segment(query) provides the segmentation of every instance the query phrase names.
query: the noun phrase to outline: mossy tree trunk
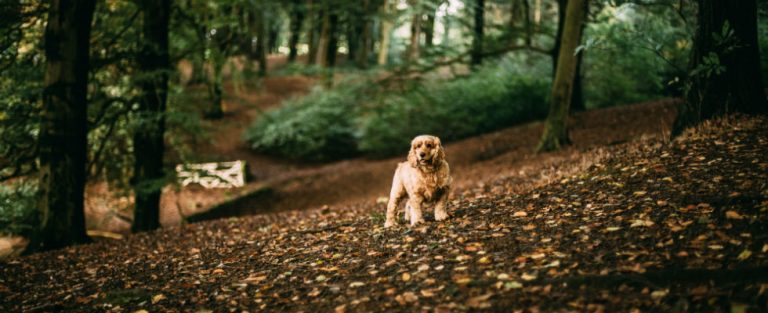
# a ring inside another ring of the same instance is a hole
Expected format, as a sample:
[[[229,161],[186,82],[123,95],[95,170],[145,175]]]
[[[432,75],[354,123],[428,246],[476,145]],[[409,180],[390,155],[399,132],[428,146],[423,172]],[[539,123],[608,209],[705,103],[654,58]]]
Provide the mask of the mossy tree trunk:
[[[378,53],[377,60],[378,65],[382,66],[387,64],[390,43],[393,23],[389,15],[391,10],[389,2],[391,0],[384,0],[381,10],[381,36],[380,45]]]
[[[474,7],[474,13],[473,38],[472,45],[471,58],[470,63],[472,67],[476,67],[482,63],[483,55],[484,26],[485,0],[475,0]]]
[[[327,0],[323,2],[321,11],[322,16],[321,18],[322,22],[318,40],[316,58],[316,64],[326,68],[327,65],[327,54],[329,46],[329,40],[331,24],[329,10],[330,10]]]
[[[318,25],[320,18],[321,10],[317,10],[317,3],[312,0],[307,0],[308,16],[307,41],[308,45],[307,64],[311,65],[316,63],[317,54],[318,48],[318,40],[317,36],[318,32]]]
[[[39,229],[33,234],[30,251],[46,250],[64,247],[72,244],[88,242],[90,238],[86,235],[84,211],[84,192],[86,175],[87,127],[87,94],[89,63],[89,49],[91,25],[96,0],[63,1],[51,0],[45,35],[45,51],[46,61],[43,100],[43,105],[41,109],[38,143],[39,155],[39,192],[37,206],[39,217]]]
[[[572,96],[574,80],[576,76],[577,58],[575,51],[581,41],[583,25],[586,15],[586,0],[570,0],[566,12],[566,16],[555,77],[552,89],[549,112],[546,120],[543,134],[537,150],[541,152],[559,150],[562,146],[570,143],[568,135],[567,122]]]
[[[426,23],[424,28],[425,42],[425,46],[429,48],[434,45],[434,35],[436,15],[436,9],[434,10],[430,9],[427,14],[427,18]]]
[[[583,95],[582,78],[581,69],[583,59],[584,51],[581,51],[578,55],[577,59],[576,70],[570,107],[572,112],[586,110]],[[563,32],[565,20],[566,10],[568,4],[568,0],[557,0],[558,6],[558,23],[554,47],[553,48],[551,53],[553,68],[552,76],[554,77],[556,72]],[[582,33],[583,33],[586,23],[582,23]],[[588,2],[587,4],[587,11],[588,9]]]
[[[136,129],[133,136],[134,154],[134,174],[133,178],[135,201],[134,219],[132,227],[133,232],[153,230],[159,227],[160,200],[162,188],[164,184],[163,159],[165,147],[164,143],[165,121],[165,114],[167,95],[167,88],[170,69],[168,32],[170,16],[170,0],[143,0],[141,4],[144,12],[142,33],[144,46],[138,60],[140,70],[145,76],[139,83],[142,92],[138,117],[142,119],[141,126]]]
[[[255,19],[257,36],[256,43],[257,47],[256,47],[259,60],[258,75],[260,77],[265,77],[267,74],[267,57],[269,53],[268,38],[268,33],[267,29],[268,25],[264,12],[263,5],[257,9],[255,13]]]
[[[326,67],[334,67],[336,63],[338,47],[339,31],[339,16],[336,10],[329,8],[328,25],[327,49],[326,56],[327,59],[325,63]]]
[[[757,5],[755,0],[731,1],[709,0],[698,0],[698,24],[694,39],[694,46],[691,54],[689,79],[685,102],[680,106],[678,115],[673,128],[673,134],[678,134],[685,128],[699,123],[704,120],[714,117],[736,112],[751,114],[768,114],[768,108],[762,82],[759,51],[757,40]]]

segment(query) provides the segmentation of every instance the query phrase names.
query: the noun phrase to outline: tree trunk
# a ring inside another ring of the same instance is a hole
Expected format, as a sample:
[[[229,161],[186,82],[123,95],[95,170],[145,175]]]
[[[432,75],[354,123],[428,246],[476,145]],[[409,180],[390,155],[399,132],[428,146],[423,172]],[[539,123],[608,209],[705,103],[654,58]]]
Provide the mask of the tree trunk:
[[[363,69],[367,67],[369,54],[372,38],[371,34],[372,32],[371,9],[372,5],[371,0],[364,0],[364,9],[362,19],[362,27],[360,36],[358,41],[360,45],[358,51],[355,56],[355,63],[357,67]]]
[[[679,134],[685,128],[710,118],[736,112],[751,114],[768,113],[768,107],[763,89],[757,40],[757,9],[755,0],[733,1],[698,0],[698,26],[696,31],[690,64],[691,73],[689,79],[685,103],[680,106],[678,115],[673,128],[673,134]]]
[[[421,12],[418,7],[418,0],[411,0],[409,2],[416,12],[412,15],[411,31],[410,44],[408,48],[407,57],[407,61],[411,62],[415,62],[419,58],[420,52],[420,47],[421,25],[422,16]]]
[[[290,30],[291,34],[289,40],[289,49],[288,62],[295,62],[298,54],[297,47],[300,37],[301,27],[303,23],[304,17],[304,7],[303,9],[300,0],[292,0],[292,10],[290,20]]]
[[[168,32],[170,13],[170,0],[142,0],[142,6],[144,14],[143,27],[143,43],[142,52],[138,60],[140,71],[148,76],[140,81],[140,87],[142,91],[138,117],[142,119],[142,125],[136,129],[133,138],[134,152],[134,174],[133,178],[135,199],[134,221],[132,227],[133,232],[153,230],[159,227],[159,212],[160,198],[164,180],[163,166],[165,119],[168,80],[170,68],[168,46]]]
[[[387,64],[388,54],[390,42],[393,23],[391,19],[388,15],[390,10],[389,0],[385,0],[383,4],[381,9],[382,13],[381,28],[381,36],[380,47],[378,53],[377,61],[378,65],[382,66]]]
[[[485,2],[484,0],[475,0],[474,15],[474,24],[473,31],[474,29],[473,37],[471,57],[471,61],[470,63],[472,67],[476,67],[482,63],[483,51],[484,24]]]
[[[327,59],[325,63],[327,67],[334,67],[336,64],[338,45],[338,37],[339,39],[338,31],[339,17],[337,13],[333,10],[329,12],[329,23],[327,53],[326,52]]]
[[[324,2],[322,12],[322,25],[319,38],[317,47],[316,60],[316,64],[322,67],[327,67],[327,54],[329,46],[330,22],[329,6]]]
[[[222,70],[226,59],[225,53],[216,47],[211,49],[211,55],[210,60],[211,72],[208,81],[208,88],[210,100],[210,105],[205,114],[205,118],[212,119],[217,119],[222,118],[224,113],[223,108]]]
[[[566,12],[566,17],[560,49],[555,78],[553,83],[550,107],[543,134],[537,150],[541,152],[557,150],[569,143],[567,127],[567,121],[573,90],[573,85],[576,74],[577,57],[574,53],[582,38],[582,24],[586,16],[586,0],[570,0]]]
[[[84,193],[86,173],[87,130],[87,93],[89,62],[89,48],[91,25],[96,0],[65,1],[51,0],[45,35],[45,50],[46,62],[43,101],[38,141],[39,157],[39,194],[37,205],[39,216],[39,228],[33,236],[30,251],[55,249],[78,243],[88,242],[89,238],[86,234],[84,212]]]
[[[428,14],[427,15],[427,19],[424,32],[425,36],[425,46],[428,47],[432,47],[434,44],[434,30],[436,13],[434,10],[430,10]]]
[[[577,59],[576,70],[573,87],[573,91],[571,101],[571,112],[582,111],[586,110],[583,95],[582,78],[581,69],[584,52],[583,49],[578,55]],[[556,73],[565,20],[566,10],[568,4],[568,0],[557,0],[558,6],[558,24],[556,34],[555,44],[551,52],[552,62],[553,66],[552,74],[553,80]],[[587,23],[582,23],[582,34]],[[588,11],[588,1],[586,10]]]
[[[258,12],[256,12],[256,20],[257,40],[256,42],[259,60],[258,77],[265,77],[267,74],[267,56],[269,52],[268,46],[267,29],[267,23],[263,9],[259,8]]]
[[[313,1],[309,0],[307,4],[308,8],[309,23],[307,36],[308,46],[307,64],[315,64],[318,50],[317,29],[320,12],[316,7],[317,4],[313,3]]]

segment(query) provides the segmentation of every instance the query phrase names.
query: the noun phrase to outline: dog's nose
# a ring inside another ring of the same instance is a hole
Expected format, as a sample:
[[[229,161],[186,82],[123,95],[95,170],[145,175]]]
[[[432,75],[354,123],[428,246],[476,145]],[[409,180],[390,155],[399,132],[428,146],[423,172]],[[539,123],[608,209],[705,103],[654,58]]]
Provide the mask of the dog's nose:
[[[423,158],[426,154],[424,152],[420,152],[419,155],[419,156]]]

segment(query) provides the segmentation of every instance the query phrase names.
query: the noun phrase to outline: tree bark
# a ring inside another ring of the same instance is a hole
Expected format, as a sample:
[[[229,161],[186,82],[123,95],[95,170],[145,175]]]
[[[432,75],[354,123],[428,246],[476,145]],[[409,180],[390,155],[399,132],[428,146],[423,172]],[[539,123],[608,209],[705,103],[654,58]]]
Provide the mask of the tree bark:
[[[338,31],[339,17],[336,11],[329,8],[329,19],[328,40],[327,51],[326,55],[327,59],[325,63],[326,67],[334,67],[336,64],[338,45],[338,37],[339,39]]]
[[[557,150],[563,146],[570,143],[568,136],[567,121],[573,90],[573,85],[576,74],[577,56],[573,53],[581,41],[582,33],[582,24],[586,16],[586,0],[570,0],[566,12],[566,17],[560,49],[555,78],[553,83],[550,107],[543,134],[537,150],[541,152]]]
[[[419,1],[415,0],[408,1],[416,12],[412,15],[411,31],[410,44],[408,48],[407,55],[406,59],[410,62],[414,62],[419,58],[420,52],[421,21],[422,17],[421,11],[418,7],[418,2]]]
[[[309,23],[307,36],[308,46],[307,64],[315,64],[317,55],[318,47],[317,32],[318,20],[321,11],[316,8],[316,4],[312,0],[308,0],[307,4],[308,8]]]
[[[33,234],[30,251],[46,250],[64,247],[73,244],[88,242],[90,238],[86,234],[84,212],[84,193],[86,174],[87,130],[87,93],[89,62],[89,48],[91,25],[96,0],[65,1],[51,0],[45,35],[45,50],[46,62],[43,100],[38,141],[39,157],[39,195],[37,203],[39,218],[39,229]]]
[[[143,23],[143,43],[142,52],[138,60],[140,72],[148,76],[140,81],[140,86],[142,93],[138,115],[143,120],[140,127],[135,130],[133,138],[134,168],[134,174],[133,178],[135,199],[134,221],[132,227],[133,232],[153,230],[159,227],[159,211],[160,199],[164,178],[163,167],[165,119],[168,80],[170,71],[168,31],[170,15],[170,0],[142,0],[142,6],[144,14]]]
[[[430,10],[427,15],[427,19],[424,31],[425,37],[425,46],[428,47],[432,47],[434,44],[434,29],[436,17],[436,13],[434,10]]]
[[[474,25],[473,30],[474,30],[472,46],[471,59],[470,63],[472,67],[476,67],[482,63],[483,50],[484,30],[485,0],[475,0],[474,15]]]
[[[698,26],[695,34],[690,63],[690,74],[685,102],[680,106],[678,115],[673,128],[673,135],[681,133],[683,129],[714,117],[736,112],[751,114],[768,114],[768,106],[763,88],[760,67],[760,59],[757,41],[757,6],[755,0],[734,1],[698,0]]]
[[[571,101],[571,111],[583,111],[586,109],[583,96],[582,78],[581,69],[583,57],[585,51],[581,51],[578,55],[577,59],[576,70],[573,87],[573,91]],[[553,67],[552,74],[553,80],[556,73],[563,31],[568,0],[557,0],[558,6],[558,24],[556,34],[555,44],[552,50],[551,55]],[[582,34],[587,23],[582,23]],[[589,5],[587,1],[587,12]]]
[[[291,8],[292,10],[290,20],[290,30],[291,34],[289,40],[289,49],[288,62],[295,62],[298,54],[297,47],[300,37],[301,29],[304,19],[304,8],[303,8],[300,0],[292,0]]]
[[[326,0],[323,4],[322,13],[322,26],[320,31],[320,35],[318,41],[316,57],[316,63],[322,67],[327,67],[327,54],[329,47],[330,21],[329,7]]]
[[[267,74],[267,56],[269,52],[268,46],[267,29],[267,23],[263,8],[262,10],[260,7],[257,13],[256,11],[256,16],[257,40],[256,42],[259,59],[259,63],[258,74],[259,77],[265,77]]]
[[[377,61],[378,65],[382,66],[387,64],[388,54],[390,42],[393,23],[388,15],[390,10],[389,0],[384,0],[381,11],[382,11],[381,30],[381,36],[380,47],[378,53]]]
[[[372,0],[363,0],[364,7],[362,21],[362,27],[358,42],[359,42],[359,49],[355,56],[355,63],[357,67],[362,69],[366,68],[368,64],[368,60],[372,38],[372,27],[371,14],[376,11],[372,12],[371,7],[375,7]]]

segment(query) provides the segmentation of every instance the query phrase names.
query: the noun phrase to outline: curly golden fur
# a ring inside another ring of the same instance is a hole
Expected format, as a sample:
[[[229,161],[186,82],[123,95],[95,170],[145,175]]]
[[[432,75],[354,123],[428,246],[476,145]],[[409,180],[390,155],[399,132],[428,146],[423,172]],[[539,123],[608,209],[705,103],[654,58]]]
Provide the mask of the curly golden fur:
[[[393,179],[392,187],[387,207],[385,227],[390,227],[396,225],[396,211],[401,201],[407,196],[408,200],[406,204],[404,217],[412,226],[424,221],[421,209],[428,205],[434,205],[434,214],[437,221],[445,220],[448,216],[446,209],[452,180],[450,174],[449,166],[445,159],[445,153],[439,138],[431,135],[416,136],[412,141],[407,161],[399,163]]]

